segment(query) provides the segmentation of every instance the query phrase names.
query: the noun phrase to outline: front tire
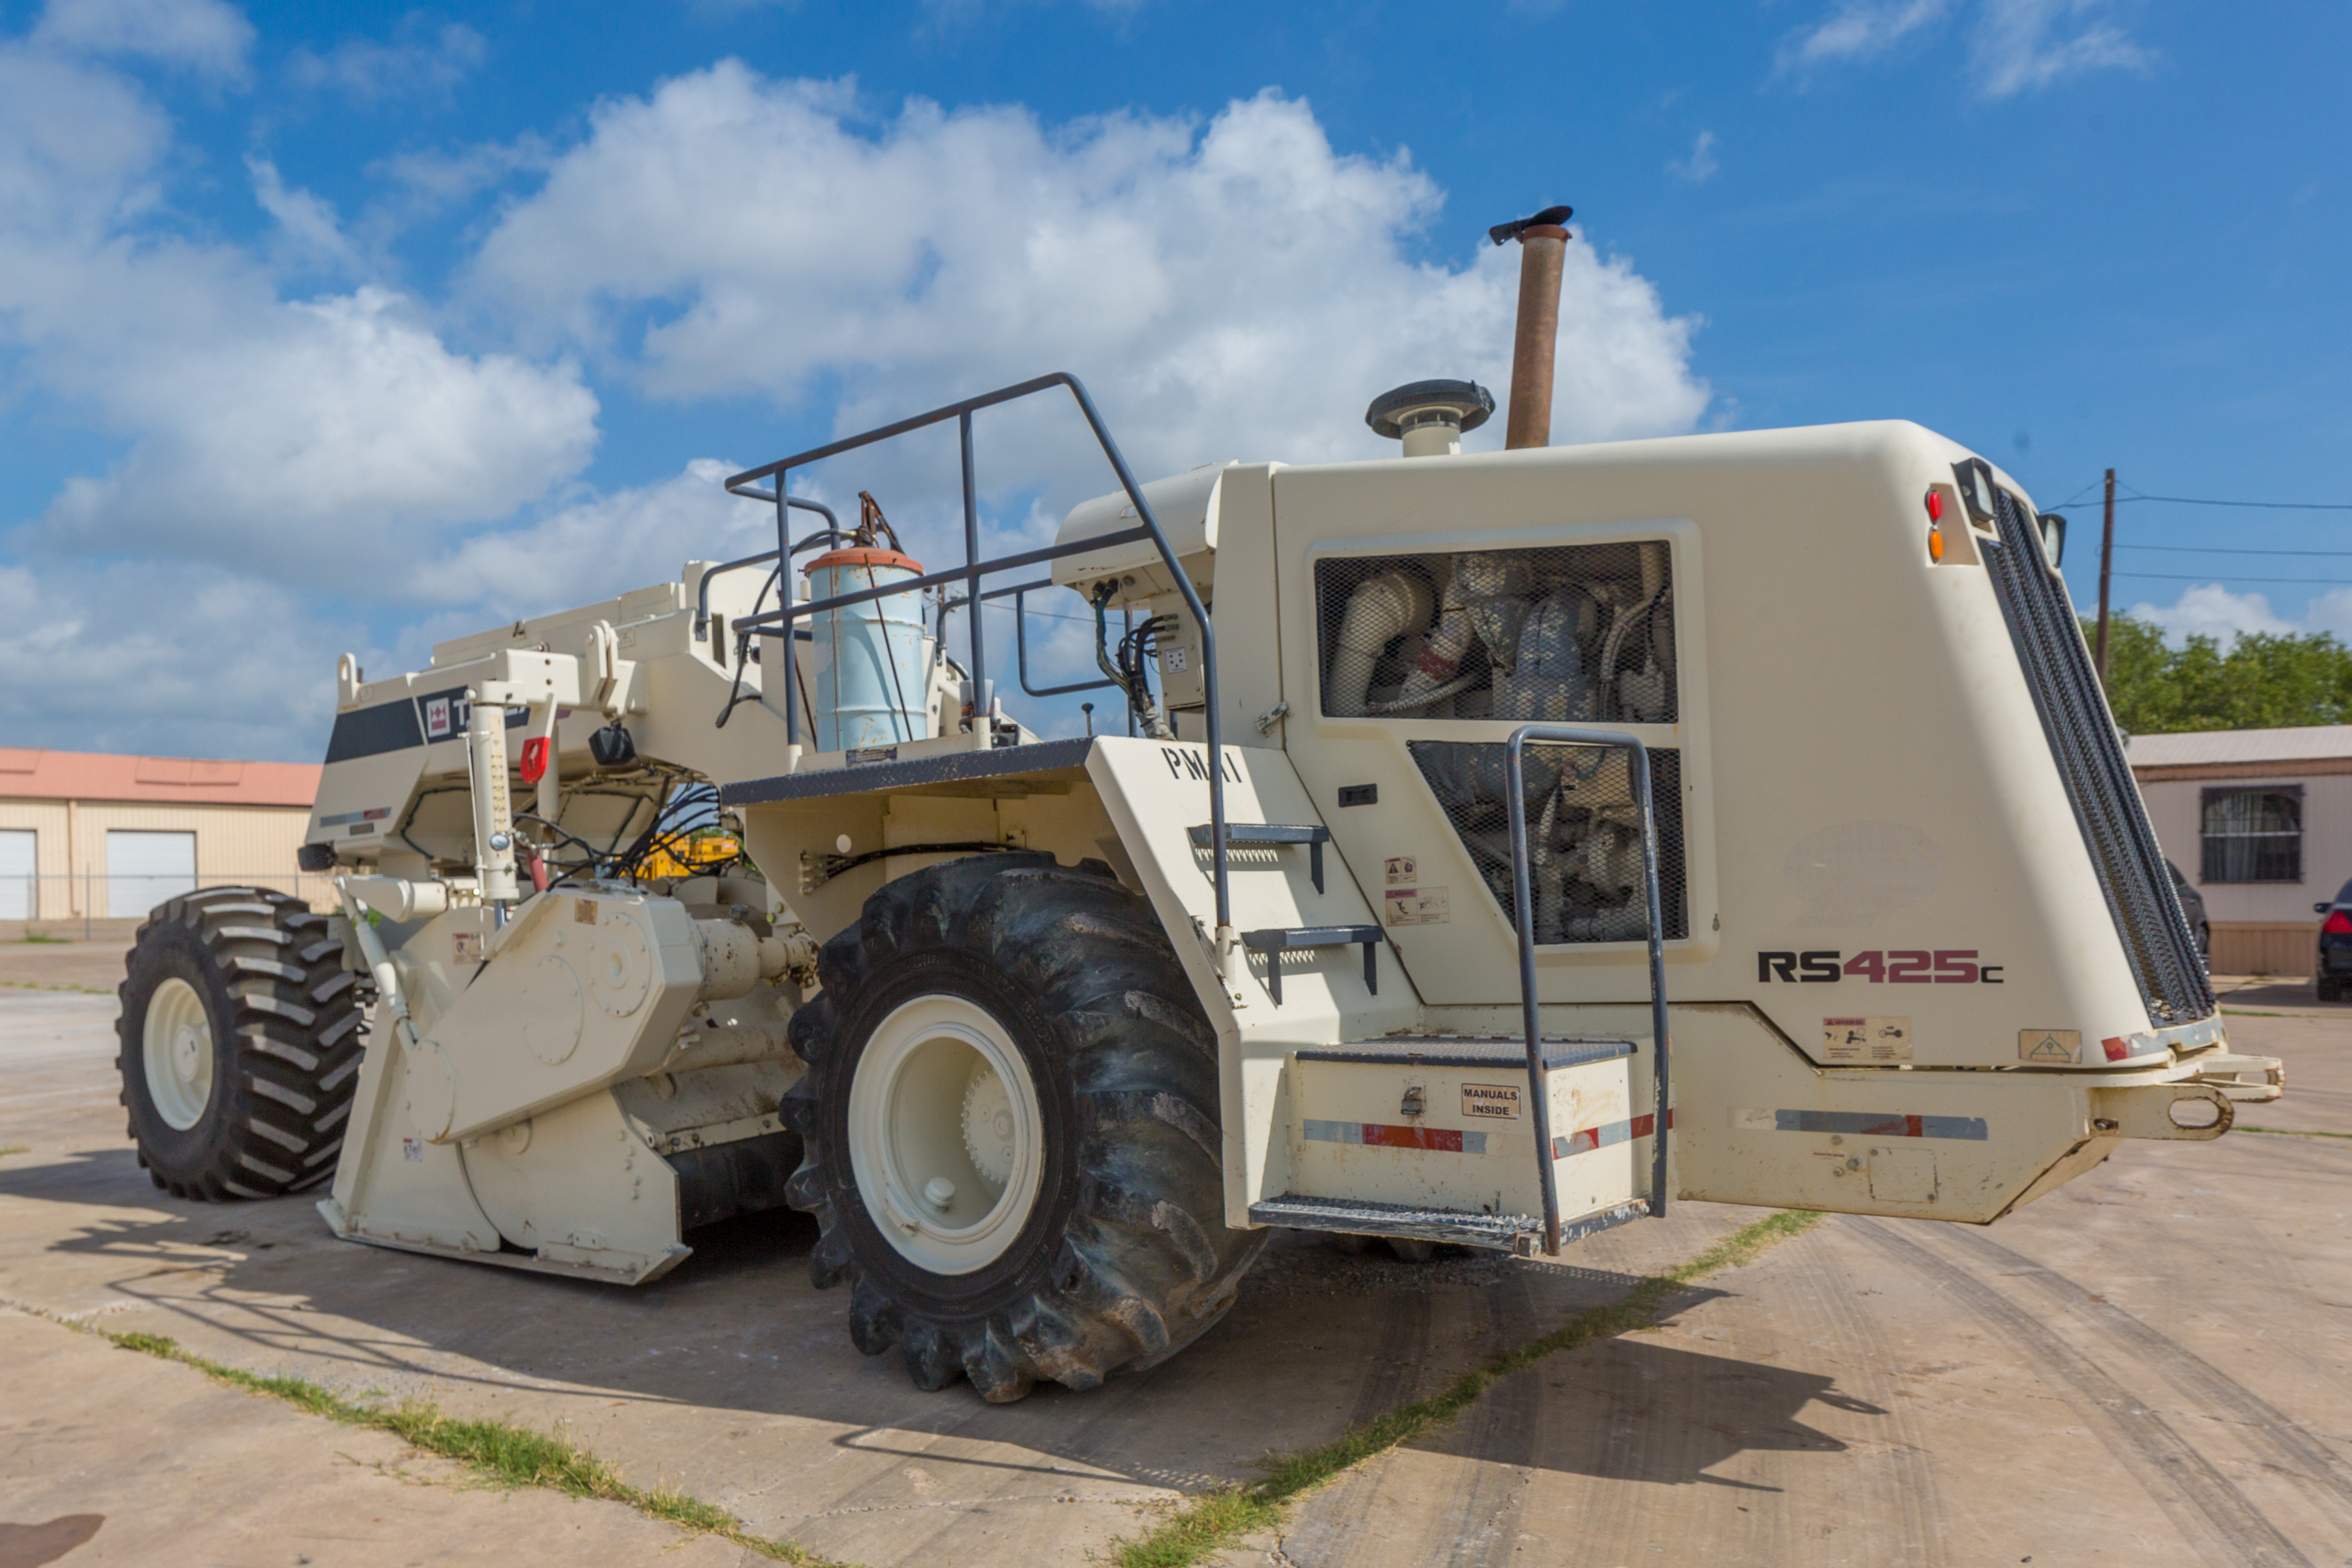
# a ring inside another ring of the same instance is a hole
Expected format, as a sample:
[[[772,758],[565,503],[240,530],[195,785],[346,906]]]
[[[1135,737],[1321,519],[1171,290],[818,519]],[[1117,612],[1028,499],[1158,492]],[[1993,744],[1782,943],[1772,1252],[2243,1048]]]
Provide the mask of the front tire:
[[[1148,903],[1092,866],[1064,868],[1047,856],[1007,853],[946,862],[887,884],[820,953],[821,994],[793,1015],[791,1038],[811,1068],[782,1105],[805,1151],[786,1197],[821,1225],[810,1272],[819,1289],[851,1280],[850,1337],[868,1355],[898,1346],[917,1385],[936,1391],[964,1374],[989,1402],[1018,1400],[1041,1378],[1089,1389],[1120,1368],[1150,1365],[1183,1347],[1224,1314],[1266,1234],[1224,1227],[1216,1038]]]
[[[329,932],[328,919],[297,900],[268,889],[225,888],[202,890],[160,905],[139,929],[119,992],[121,1092],[139,1160],[157,1186],[187,1199],[268,1198],[314,1187],[332,1175],[364,1043],[354,975],[341,965],[341,943]]]

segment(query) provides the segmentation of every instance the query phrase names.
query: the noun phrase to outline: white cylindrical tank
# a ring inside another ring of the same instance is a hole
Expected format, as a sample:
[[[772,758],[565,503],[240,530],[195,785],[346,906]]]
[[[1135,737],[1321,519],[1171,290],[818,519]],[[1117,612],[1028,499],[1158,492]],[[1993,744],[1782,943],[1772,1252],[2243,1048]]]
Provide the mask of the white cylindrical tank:
[[[922,595],[913,590],[817,613],[809,623],[821,657],[814,660],[813,719],[818,751],[884,747],[931,737]],[[921,576],[922,565],[893,549],[854,547],[827,552],[805,568],[812,597],[817,600]]]

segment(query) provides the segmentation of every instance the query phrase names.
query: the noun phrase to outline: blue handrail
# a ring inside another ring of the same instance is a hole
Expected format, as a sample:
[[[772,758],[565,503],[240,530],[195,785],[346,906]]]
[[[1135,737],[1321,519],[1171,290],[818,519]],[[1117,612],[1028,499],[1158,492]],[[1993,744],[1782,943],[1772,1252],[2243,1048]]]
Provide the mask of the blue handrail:
[[[786,508],[803,503],[786,494],[790,470],[954,418],[959,426],[965,553],[964,566],[818,600],[795,602],[787,590],[780,610],[737,620],[737,629],[782,637],[785,648],[785,716],[787,742],[798,744],[796,644],[790,632],[794,619],[866,601],[958,581],[964,583],[971,637],[971,670],[977,725],[988,722],[977,699],[987,688],[981,584],[985,574],[1145,539],[1155,544],[1201,634],[1212,826],[1217,961],[1222,973],[1233,942],[1227,858],[1221,714],[1214,631],[1204,606],[1135,477],[1082,384],[1068,373],[1054,373],[960,401],[732,476],[726,481],[729,493],[775,504],[780,553],[788,550]],[[1057,387],[1068,389],[1139,518],[1139,527],[986,561],[979,560],[979,525],[971,416],[975,412]],[[773,479],[772,491],[755,488],[761,479]]]

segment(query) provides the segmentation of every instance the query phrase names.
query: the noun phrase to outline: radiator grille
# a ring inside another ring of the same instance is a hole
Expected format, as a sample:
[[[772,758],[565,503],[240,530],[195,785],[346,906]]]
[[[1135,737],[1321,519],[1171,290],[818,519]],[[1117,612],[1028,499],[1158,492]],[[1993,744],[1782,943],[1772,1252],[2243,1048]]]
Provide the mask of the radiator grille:
[[[1983,555],[2049,744],[2153,1025],[2160,1027],[2210,1016],[2217,1005],[2117,734],[2062,581],[2046,568],[2032,511],[2008,491],[1994,489],[1999,542],[1988,542]]]
[[[1525,747],[1526,793],[1537,945],[1643,941],[1648,929],[1629,753],[1621,748],[1529,744]],[[1507,754],[1506,743],[1411,741],[1408,748],[1509,924],[1517,925],[1506,801]],[[1650,751],[1658,850],[1663,934],[1667,941],[1688,937],[1679,751],[1661,748]]]

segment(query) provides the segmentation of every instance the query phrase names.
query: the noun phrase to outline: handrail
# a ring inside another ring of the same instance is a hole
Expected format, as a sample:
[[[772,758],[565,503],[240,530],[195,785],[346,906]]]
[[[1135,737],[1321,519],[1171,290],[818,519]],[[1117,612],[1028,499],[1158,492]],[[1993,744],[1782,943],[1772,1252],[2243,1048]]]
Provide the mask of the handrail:
[[[718,565],[704,574],[698,585],[697,612],[693,625],[693,637],[697,641],[706,640],[709,620],[709,584],[715,577],[738,569],[782,558],[784,552],[780,550],[762,552]],[[839,532],[838,519],[827,505],[812,500],[787,497],[787,506],[823,515],[830,530]],[[772,501],[775,499],[772,495],[737,491],[755,499]]]
[[[1659,885],[1657,840],[1648,748],[1639,737],[1629,732],[1533,722],[1517,728],[1508,739],[1506,780],[1524,1028],[1548,1256],[1559,1253],[1561,1231],[1545,1070],[1542,1058],[1534,960],[1535,931],[1526,820],[1524,746],[1530,738],[1545,742],[1622,747],[1631,752],[1633,789],[1640,809],[1654,1037],[1654,1146],[1648,1213],[1661,1218],[1666,1212],[1668,1136],[1670,1131],[1668,1024],[1663,952],[1663,918]]]
[[[1222,724],[1214,631],[1207,612],[1136,478],[1082,384],[1068,373],[1056,372],[962,400],[730,477],[728,492],[776,504],[779,552],[787,550],[786,507],[801,503],[786,494],[790,470],[951,419],[959,426],[965,548],[964,567],[799,604],[787,592],[779,611],[738,620],[737,628],[771,636],[765,627],[781,623],[785,649],[785,715],[787,744],[799,745],[796,681],[797,646],[791,633],[794,618],[960,579],[966,583],[975,730],[984,734],[989,716],[979,710],[979,698],[987,689],[981,585],[984,574],[1148,538],[1154,543],[1201,634],[1211,816],[1213,836],[1214,958],[1221,975],[1226,973],[1237,941],[1232,928],[1227,856]],[[979,526],[971,416],[976,412],[1055,387],[1068,389],[1139,519],[1139,527],[982,562],[979,558]],[[772,478],[772,492],[746,488]]]

